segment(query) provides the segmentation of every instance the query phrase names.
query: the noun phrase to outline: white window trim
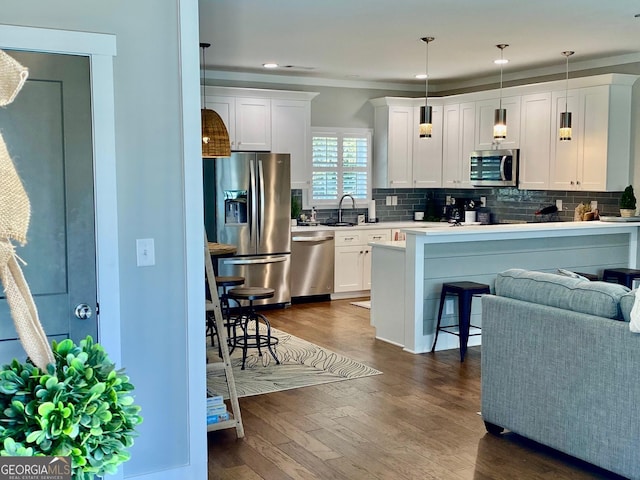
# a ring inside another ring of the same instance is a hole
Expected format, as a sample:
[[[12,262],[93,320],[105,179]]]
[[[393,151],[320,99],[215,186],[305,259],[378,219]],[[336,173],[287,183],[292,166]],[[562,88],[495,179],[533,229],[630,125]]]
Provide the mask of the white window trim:
[[[349,135],[366,136],[368,144],[367,155],[367,199],[356,199],[356,208],[367,208],[372,197],[373,170],[372,159],[372,153],[373,145],[372,140],[373,130],[368,128],[358,128],[340,127],[336,128],[330,127],[311,127],[311,139],[316,136]],[[313,159],[310,153],[311,168],[309,170],[309,188],[303,191],[303,209],[310,209],[315,206],[318,210],[325,209],[337,209],[340,198],[336,199],[333,205],[329,202],[323,203],[318,203],[312,199],[313,171]],[[350,208],[351,203],[349,200],[348,204]]]

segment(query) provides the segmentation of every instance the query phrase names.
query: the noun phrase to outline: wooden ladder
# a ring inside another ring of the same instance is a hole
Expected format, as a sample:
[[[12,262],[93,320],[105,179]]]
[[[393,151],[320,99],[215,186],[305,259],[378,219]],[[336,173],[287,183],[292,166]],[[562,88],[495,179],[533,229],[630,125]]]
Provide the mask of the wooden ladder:
[[[231,362],[229,353],[227,332],[224,324],[213,266],[209,250],[207,237],[205,229],[204,240],[205,270],[208,289],[211,297],[211,301],[207,300],[206,305],[206,312],[213,312],[216,327],[219,346],[222,357],[222,361],[211,362],[207,361],[207,372],[215,371],[223,369],[225,373],[231,407],[230,418],[229,420],[207,425],[207,431],[213,431],[235,427],[238,438],[244,438],[244,430]]]

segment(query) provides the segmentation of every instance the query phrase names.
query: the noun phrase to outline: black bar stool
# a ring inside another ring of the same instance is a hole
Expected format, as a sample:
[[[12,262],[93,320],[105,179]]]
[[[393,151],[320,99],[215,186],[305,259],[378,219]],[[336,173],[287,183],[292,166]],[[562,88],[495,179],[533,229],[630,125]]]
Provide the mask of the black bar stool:
[[[274,297],[275,289],[262,287],[236,287],[228,291],[228,297],[239,302],[244,300],[250,303],[241,309],[239,320],[233,324],[233,336],[231,337],[232,347],[238,347],[242,348],[242,368],[244,371],[247,352],[248,348],[257,348],[260,357],[262,355],[261,347],[266,347],[276,362],[276,365],[280,363],[272,347],[275,347],[280,340],[276,337],[272,336],[270,323],[266,317],[256,311],[253,301]],[[249,334],[249,326],[250,322],[254,322],[255,328],[255,334]],[[239,322],[242,330],[242,336],[237,336],[236,327]],[[266,328],[266,333],[260,333],[260,325],[261,321]]]
[[[599,281],[599,279],[598,275],[594,274],[579,272],[574,272],[577,274],[589,280],[590,281]]]
[[[439,330],[459,336],[460,352],[460,361],[463,362],[466,353],[470,327],[471,308],[473,296],[483,294],[490,294],[490,286],[474,282],[464,281],[460,282],[444,283],[441,292],[439,310],[434,342],[431,352],[435,351]],[[441,327],[441,322],[443,310],[446,298],[451,295],[458,297],[458,333],[453,330],[454,326],[449,326]],[[477,333],[470,336],[481,335]],[[475,326],[473,328],[480,328]]]
[[[614,269],[605,269],[603,273],[603,281],[608,282],[616,283],[624,285],[629,288],[633,288],[633,280],[640,278],[640,270],[627,268],[616,268]]]
[[[238,276],[216,276],[215,279],[217,287],[222,289],[222,294],[220,297],[220,304],[223,315],[223,321],[227,328],[227,338],[230,338],[230,323],[231,321],[229,300],[227,293],[227,288],[244,284],[245,278]],[[215,346],[215,338],[217,335],[216,322],[215,324],[214,312],[207,312],[206,318],[207,334],[211,338],[211,346]]]

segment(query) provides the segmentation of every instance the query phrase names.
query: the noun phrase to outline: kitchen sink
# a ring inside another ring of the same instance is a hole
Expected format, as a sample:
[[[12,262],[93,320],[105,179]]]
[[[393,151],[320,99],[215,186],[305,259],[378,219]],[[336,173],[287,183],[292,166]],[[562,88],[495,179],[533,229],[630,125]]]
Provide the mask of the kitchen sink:
[[[333,223],[329,223],[325,224],[328,226],[337,227],[346,227],[355,226],[355,224],[354,223],[346,222],[337,222]]]

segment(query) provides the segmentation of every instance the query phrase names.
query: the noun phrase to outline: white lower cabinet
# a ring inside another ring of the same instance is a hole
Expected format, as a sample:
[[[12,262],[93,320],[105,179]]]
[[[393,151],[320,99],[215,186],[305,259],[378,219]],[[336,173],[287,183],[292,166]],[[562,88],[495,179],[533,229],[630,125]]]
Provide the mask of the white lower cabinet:
[[[335,231],[334,292],[339,293],[363,291],[371,289],[371,248],[368,243],[378,241],[389,241],[391,237],[391,229],[364,229],[360,230],[350,229],[346,231]]]

